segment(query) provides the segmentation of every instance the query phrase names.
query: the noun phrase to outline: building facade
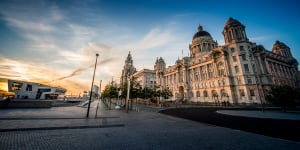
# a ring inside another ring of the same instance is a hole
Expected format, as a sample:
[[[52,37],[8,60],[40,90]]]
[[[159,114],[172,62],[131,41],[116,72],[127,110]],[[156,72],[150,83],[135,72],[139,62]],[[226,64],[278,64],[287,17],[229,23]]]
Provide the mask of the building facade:
[[[133,75],[136,71],[136,69],[133,64],[133,60],[131,55],[130,52],[129,52],[124,64],[121,77],[120,78],[120,85],[121,89],[123,86],[127,81],[127,79],[128,77]]]
[[[144,69],[141,70],[133,74],[133,76],[136,80],[137,83],[143,88],[149,88],[154,89],[156,85],[156,76],[154,70]]]
[[[22,81],[17,80],[5,79],[1,79],[0,81],[7,86],[6,88],[9,92],[13,92],[14,94],[14,98],[17,99],[37,99],[41,100],[46,99],[56,99],[60,96],[64,96],[67,90],[63,88],[59,87],[55,87],[42,84],[38,83]]]
[[[257,45],[249,40],[245,30],[245,26],[235,19],[229,18],[225,25],[222,33],[224,37],[225,45],[219,45],[211,36],[207,31],[204,31],[202,26],[198,26],[198,32],[195,33],[189,46],[190,56],[181,58],[176,61],[174,65],[167,67],[162,57],[155,62],[154,69],[156,76],[156,81],[158,86],[169,88],[173,94],[173,99],[202,102],[220,102],[227,101],[236,104],[252,104],[265,102],[265,96],[272,85],[286,84],[295,87],[297,82],[298,64],[297,60],[293,57],[289,47],[280,41],[276,41],[271,51],[267,50],[261,45]]]

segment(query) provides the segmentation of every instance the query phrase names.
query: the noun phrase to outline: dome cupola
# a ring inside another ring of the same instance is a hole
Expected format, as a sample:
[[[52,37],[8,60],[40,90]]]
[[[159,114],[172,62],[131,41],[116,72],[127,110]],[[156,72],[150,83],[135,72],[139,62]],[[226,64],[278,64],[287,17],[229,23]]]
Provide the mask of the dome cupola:
[[[193,39],[206,36],[207,37],[211,37],[211,36],[207,31],[203,31],[203,28],[200,24],[198,27],[198,32],[195,33],[193,37]]]
[[[198,27],[198,31],[194,34],[192,42],[193,43],[189,45],[190,53],[192,57],[203,52],[208,52],[217,47],[217,42],[213,40],[213,39],[210,34],[206,31],[204,31],[202,26],[200,24]]]

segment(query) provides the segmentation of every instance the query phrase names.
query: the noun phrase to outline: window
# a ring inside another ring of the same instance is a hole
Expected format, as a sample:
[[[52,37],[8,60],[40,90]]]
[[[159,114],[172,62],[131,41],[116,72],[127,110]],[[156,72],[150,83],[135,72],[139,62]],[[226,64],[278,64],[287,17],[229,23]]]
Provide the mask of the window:
[[[252,89],[250,89],[250,94],[251,96],[255,96],[254,90]]]
[[[250,54],[249,53],[249,58],[250,60],[254,60],[254,57]]]
[[[225,74],[224,69],[220,69],[222,70],[219,70],[219,76],[224,76]]]
[[[238,66],[234,66],[236,74],[237,73],[239,73],[239,67]]]
[[[190,92],[191,97],[195,97],[194,96],[193,92]]]
[[[208,97],[208,94],[206,90],[204,91],[203,92],[204,97]]]
[[[32,91],[32,85],[28,84],[26,87],[26,91]]]
[[[13,82],[12,85],[11,89],[13,90],[11,91],[16,91],[21,90],[23,83],[17,82]]]
[[[245,61],[247,60],[246,55],[247,54],[242,54],[240,55],[242,60]]]
[[[256,64],[252,64],[252,68],[254,73],[258,73],[257,72],[255,65]]]
[[[244,46],[240,46],[240,51],[244,51]]]
[[[245,96],[244,90],[243,89],[239,89],[240,96]]]
[[[240,84],[241,84],[241,80],[238,76],[237,78],[237,83]]]
[[[200,97],[200,91],[197,91],[196,93],[197,97]]]
[[[231,52],[234,52],[236,50],[233,48],[231,48]]]
[[[237,61],[236,56],[232,56],[233,62],[236,62]]]
[[[232,38],[232,33],[233,32],[229,31],[229,40],[233,39]]]
[[[247,82],[248,84],[252,84],[252,78],[251,77],[247,77]]]
[[[213,72],[209,72],[208,74],[208,78],[212,78],[213,76]]]
[[[208,76],[208,78],[212,78],[213,77],[213,73],[212,64],[207,64]]]
[[[222,97],[228,96],[227,95],[224,89],[221,89],[220,92]]]
[[[244,68],[246,73],[249,73],[249,68],[248,64],[244,64]]]
[[[217,64],[219,76],[224,76],[225,72],[224,67],[225,69],[224,64],[224,62],[220,61],[222,62],[220,62]]]

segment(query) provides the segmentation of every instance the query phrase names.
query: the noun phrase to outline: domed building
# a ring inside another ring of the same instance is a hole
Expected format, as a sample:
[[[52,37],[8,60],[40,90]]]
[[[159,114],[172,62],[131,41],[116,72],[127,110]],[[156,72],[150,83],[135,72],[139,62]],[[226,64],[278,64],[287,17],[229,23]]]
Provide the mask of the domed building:
[[[156,84],[161,87],[170,89],[173,95],[172,100],[179,99],[183,101],[190,101],[208,103],[214,103],[218,104],[223,102],[234,104],[258,104],[265,101],[265,97],[268,90],[274,85],[284,84],[296,87],[297,80],[298,66],[297,60],[293,57],[289,47],[282,42],[276,41],[271,51],[267,50],[261,45],[256,45],[256,43],[249,41],[245,30],[245,26],[235,19],[229,18],[224,27],[222,33],[224,37],[225,45],[219,45],[206,30],[205,32],[200,24],[197,31],[194,35],[191,44],[189,44],[190,55],[177,60],[174,65],[167,67],[162,57],[155,64],[154,70],[156,73]]]

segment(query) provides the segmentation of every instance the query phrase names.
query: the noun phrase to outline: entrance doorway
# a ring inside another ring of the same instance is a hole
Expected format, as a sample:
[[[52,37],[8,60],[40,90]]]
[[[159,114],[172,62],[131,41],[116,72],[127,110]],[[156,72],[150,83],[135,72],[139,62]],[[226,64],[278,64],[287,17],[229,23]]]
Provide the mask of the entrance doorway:
[[[180,86],[179,89],[178,99],[181,101],[185,100],[184,99],[184,87],[182,86]]]

